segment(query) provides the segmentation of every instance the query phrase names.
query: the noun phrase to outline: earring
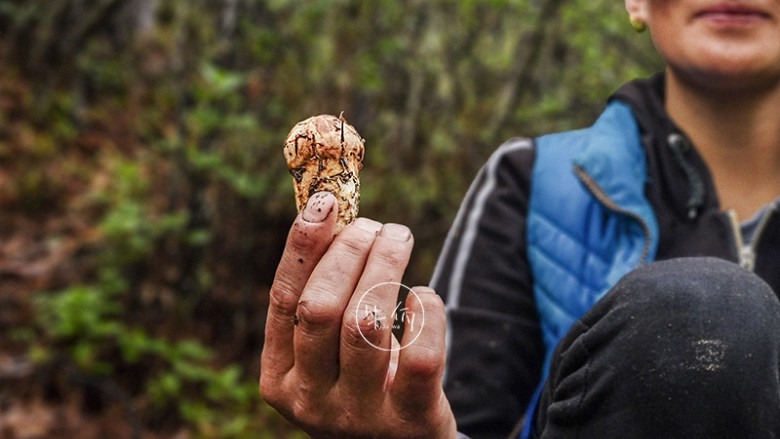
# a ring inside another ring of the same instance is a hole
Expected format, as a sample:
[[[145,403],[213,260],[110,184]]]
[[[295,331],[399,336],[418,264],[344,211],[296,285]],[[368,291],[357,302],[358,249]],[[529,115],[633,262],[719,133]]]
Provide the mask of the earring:
[[[642,20],[635,17],[630,17],[630,21],[631,25],[637,33],[642,33],[646,31],[647,29],[647,25]]]

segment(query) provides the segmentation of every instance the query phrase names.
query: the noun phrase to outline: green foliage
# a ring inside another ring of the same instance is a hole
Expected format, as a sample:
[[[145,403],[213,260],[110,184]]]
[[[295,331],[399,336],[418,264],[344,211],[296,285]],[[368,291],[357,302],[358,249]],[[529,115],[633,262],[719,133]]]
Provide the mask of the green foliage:
[[[109,189],[93,196],[96,202],[106,204],[106,211],[100,224],[106,243],[102,249],[96,282],[92,284],[75,284],[61,291],[39,294],[35,302],[37,313],[36,327],[42,336],[30,349],[31,357],[40,362],[62,361],[63,356],[86,374],[104,376],[114,374],[118,368],[142,364],[157,364],[158,368],[147,376],[138,376],[140,385],[156,409],[175,410],[181,418],[195,427],[200,437],[227,438],[258,437],[250,433],[257,428],[256,421],[259,398],[255,379],[248,379],[236,363],[220,368],[215,365],[216,358],[213,350],[194,339],[173,340],[153,334],[143,328],[128,322],[127,305],[131,286],[125,279],[128,268],[150,256],[161,238],[174,236],[190,244],[203,245],[204,238],[185,235],[187,216],[179,211],[157,216],[141,200],[148,199],[150,187],[137,161],[122,161],[114,165],[113,183]]]
[[[252,421],[258,416],[253,411],[259,399],[255,382],[246,380],[239,365],[230,365],[222,369],[212,366],[214,352],[196,340],[171,341],[151,335],[142,328],[128,326],[118,319],[121,307],[117,296],[97,287],[75,286],[55,294],[43,294],[38,297],[37,303],[39,326],[44,333],[44,338],[50,345],[37,344],[31,349],[37,362],[47,362],[64,353],[79,369],[90,374],[111,375],[119,364],[132,365],[142,362],[163,362],[160,372],[146,378],[142,385],[154,407],[174,406],[182,418],[196,427],[200,437],[227,438],[257,437],[251,433],[256,424]],[[66,352],[58,352],[64,344]],[[110,356],[118,350],[118,357]]]

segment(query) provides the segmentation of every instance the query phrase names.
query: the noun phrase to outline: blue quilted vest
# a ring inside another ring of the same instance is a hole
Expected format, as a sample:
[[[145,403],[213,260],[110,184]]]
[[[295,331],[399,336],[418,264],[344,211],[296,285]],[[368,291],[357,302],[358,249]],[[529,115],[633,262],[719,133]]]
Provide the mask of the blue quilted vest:
[[[652,209],[644,193],[647,176],[645,153],[640,141],[637,123],[628,105],[614,100],[591,128],[543,136],[537,139],[527,226],[527,251],[534,279],[534,293],[540,319],[546,352],[542,383],[546,380],[553,349],[573,324],[623,276],[638,266],[654,259],[658,241],[658,225]],[[541,388],[541,383],[528,410],[526,420],[530,419],[536,406]],[[529,437],[531,422],[526,422],[526,428],[521,437]]]

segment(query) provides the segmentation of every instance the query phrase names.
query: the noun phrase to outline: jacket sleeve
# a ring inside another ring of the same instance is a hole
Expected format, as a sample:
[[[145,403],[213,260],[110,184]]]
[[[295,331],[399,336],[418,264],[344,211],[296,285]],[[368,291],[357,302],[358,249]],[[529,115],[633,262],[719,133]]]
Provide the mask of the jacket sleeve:
[[[529,139],[513,139],[501,146],[492,156],[477,176],[463,202],[440,255],[431,285],[444,299],[448,315],[448,357],[444,380],[445,390],[458,423],[458,430],[474,439],[489,438],[506,438],[521,419],[539,380],[543,354],[543,345],[532,290],[532,277],[526,255],[526,221],[531,172],[534,158],[533,141]]]

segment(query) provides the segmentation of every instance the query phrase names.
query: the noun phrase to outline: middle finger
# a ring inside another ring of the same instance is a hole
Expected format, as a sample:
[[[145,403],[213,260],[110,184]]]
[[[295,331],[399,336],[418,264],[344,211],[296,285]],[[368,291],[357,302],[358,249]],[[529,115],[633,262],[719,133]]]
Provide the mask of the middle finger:
[[[397,317],[397,299],[400,287],[400,283],[413,247],[413,240],[409,229],[404,226],[396,224],[386,224],[382,229],[372,248],[362,277],[344,315],[340,353],[341,373],[340,378],[347,392],[361,392],[365,395],[382,391],[387,374],[390,361],[392,330]]]

